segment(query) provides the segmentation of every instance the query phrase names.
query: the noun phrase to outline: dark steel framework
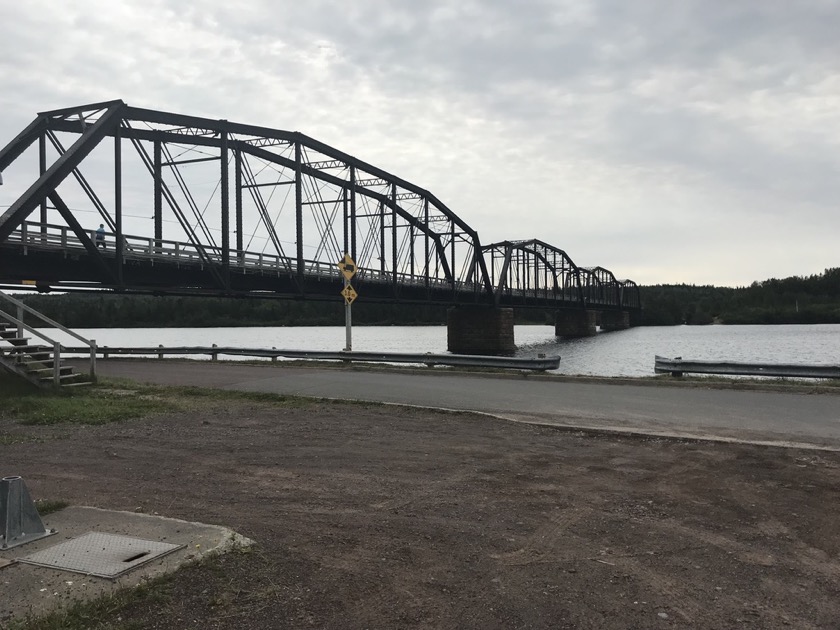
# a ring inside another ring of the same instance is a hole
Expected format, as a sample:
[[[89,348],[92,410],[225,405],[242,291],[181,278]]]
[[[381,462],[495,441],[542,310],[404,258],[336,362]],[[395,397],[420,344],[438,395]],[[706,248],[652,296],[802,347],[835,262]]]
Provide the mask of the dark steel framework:
[[[117,291],[337,299],[338,262],[347,251],[357,264],[358,274],[352,282],[362,296],[370,300],[461,304],[476,303],[530,307],[586,303],[587,297],[607,307],[624,303],[611,301],[597,272],[593,286],[582,283],[587,276],[562,251],[539,241],[513,242],[482,247],[476,232],[429,191],[301,133],[131,107],[119,100],[42,113],[0,152],[0,173],[5,173],[5,189],[22,182],[0,220],[0,285],[34,284],[43,289],[112,289]],[[107,233],[106,248],[99,247],[91,229],[101,222]]]
[[[496,289],[495,298],[496,304],[523,307],[556,308],[561,307],[605,309],[636,310],[642,308],[637,285],[632,280],[617,280],[611,272],[603,267],[583,268],[576,265],[566,252],[542,241],[534,239],[526,241],[504,241],[484,246],[483,251],[488,264],[492,284]]]

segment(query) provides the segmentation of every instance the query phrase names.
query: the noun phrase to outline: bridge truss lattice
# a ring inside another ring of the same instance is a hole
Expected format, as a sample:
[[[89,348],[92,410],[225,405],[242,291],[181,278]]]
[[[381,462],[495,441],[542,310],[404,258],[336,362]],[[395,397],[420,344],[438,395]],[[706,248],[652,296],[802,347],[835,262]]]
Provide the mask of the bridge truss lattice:
[[[477,232],[429,191],[301,133],[131,107],[119,100],[42,113],[0,152],[0,171],[5,177],[0,203],[10,202],[0,217],[0,285],[19,285],[25,281],[45,289],[113,289],[118,291],[336,299],[337,263],[347,252],[360,270],[353,283],[370,300],[456,304],[477,303],[545,307],[595,303],[608,307],[632,306],[633,302],[611,292],[615,279],[604,281],[602,272],[579,269],[563,251],[539,241],[513,241],[482,247]],[[93,233],[99,223],[109,236],[103,249]]]

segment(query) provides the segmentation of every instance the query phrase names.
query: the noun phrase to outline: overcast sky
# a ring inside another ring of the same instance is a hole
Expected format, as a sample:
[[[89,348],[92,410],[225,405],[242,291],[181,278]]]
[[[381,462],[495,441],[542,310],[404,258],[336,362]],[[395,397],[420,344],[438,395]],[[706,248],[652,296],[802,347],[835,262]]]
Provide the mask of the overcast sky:
[[[340,0],[190,0],[30,0],[4,3],[0,29],[0,143],[5,146],[39,111],[119,98],[131,105],[300,131],[428,189],[478,232],[482,242],[538,238],[564,249],[579,266],[601,265],[640,284],[686,283],[740,286],[772,277],[813,274],[840,265],[840,0],[485,0]]]

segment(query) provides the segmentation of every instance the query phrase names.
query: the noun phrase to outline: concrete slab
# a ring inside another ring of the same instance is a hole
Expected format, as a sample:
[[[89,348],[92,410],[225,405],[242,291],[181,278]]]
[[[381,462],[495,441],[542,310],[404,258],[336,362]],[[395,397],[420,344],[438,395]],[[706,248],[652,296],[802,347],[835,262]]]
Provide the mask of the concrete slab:
[[[192,522],[139,513],[112,511],[89,507],[73,506],[43,517],[45,528],[58,530],[56,535],[0,552],[0,589],[3,593],[0,603],[0,627],[12,619],[24,619],[27,615],[40,616],[70,605],[79,600],[89,600],[125,587],[134,586],[153,578],[172,572],[184,565],[211,554],[222,553],[238,546],[248,546],[253,542],[225,527]],[[16,560],[90,533],[95,532],[127,536],[184,546],[173,552],[141,565],[115,579],[109,579],[22,563]]]

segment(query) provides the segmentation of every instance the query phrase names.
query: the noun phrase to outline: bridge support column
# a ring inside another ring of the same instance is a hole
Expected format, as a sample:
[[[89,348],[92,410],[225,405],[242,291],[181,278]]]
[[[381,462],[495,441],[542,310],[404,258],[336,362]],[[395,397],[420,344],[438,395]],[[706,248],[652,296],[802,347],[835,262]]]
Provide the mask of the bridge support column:
[[[596,334],[596,326],[597,312],[589,310],[578,309],[574,310],[562,310],[556,312],[555,327],[555,335],[559,337],[581,337],[592,336]]]
[[[603,331],[609,331],[624,330],[630,328],[630,315],[629,311],[603,311],[601,315],[601,327]]]
[[[493,355],[512,355],[515,351],[513,309],[476,306],[459,306],[451,308],[447,311],[447,332],[448,350],[453,353],[460,354]]]

